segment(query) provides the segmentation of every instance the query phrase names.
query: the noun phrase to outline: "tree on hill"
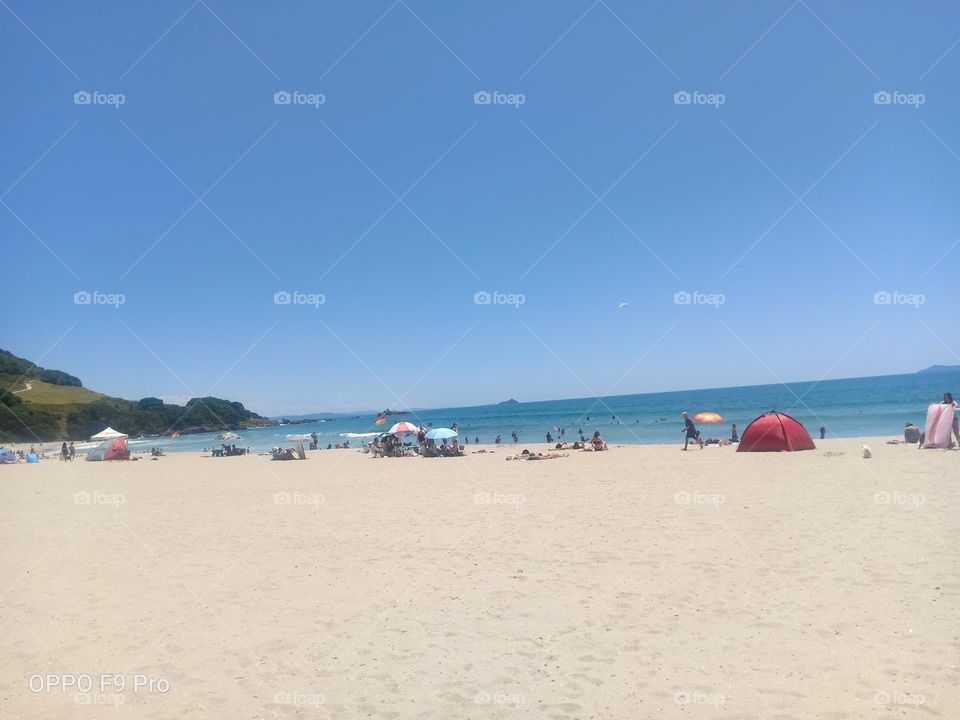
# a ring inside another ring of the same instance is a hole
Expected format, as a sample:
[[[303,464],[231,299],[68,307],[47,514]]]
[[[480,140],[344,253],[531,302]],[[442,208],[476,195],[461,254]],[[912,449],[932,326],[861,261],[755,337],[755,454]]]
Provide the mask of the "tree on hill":
[[[31,362],[15,355],[5,350],[0,349],[0,375],[8,375],[20,377],[26,379],[37,379],[54,385],[82,387],[81,379],[58,370],[49,370],[42,368]]]

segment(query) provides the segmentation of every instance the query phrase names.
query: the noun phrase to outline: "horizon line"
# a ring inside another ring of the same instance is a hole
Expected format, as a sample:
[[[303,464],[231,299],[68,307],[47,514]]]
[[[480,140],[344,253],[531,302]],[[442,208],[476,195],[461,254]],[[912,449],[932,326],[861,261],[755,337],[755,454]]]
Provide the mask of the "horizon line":
[[[797,384],[812,383],[817,384],[849,380],[903,376],[920,374],[933,367],[945,367],[960,373],[960,365],[945,365],[933,364],[919,371],[812,380],[797,380],[785,382],[762,383],[730,386],[677,389],[592,396],[584,396],[564,398],[552,398],[516,401],[518,405],[551,402],[584,401],[608,398],[689,392],[724,390],[739,388],[753,388],[769,386],[785,386]],[[271,419],[291,418],[296,419],[306,419],[310,416],[359,415],[369,414],[378,415],[382,410],[356,409],[354,410],[328,411],[319,411],[304,413],[284,413],[268,416]],[[434,407],[415,407],[393,411],[396,415],[409,414],[426,411],[438,411],[452,409],[468,409],[494,407],[515,399],[511,397],[503,401],[470,405]]]

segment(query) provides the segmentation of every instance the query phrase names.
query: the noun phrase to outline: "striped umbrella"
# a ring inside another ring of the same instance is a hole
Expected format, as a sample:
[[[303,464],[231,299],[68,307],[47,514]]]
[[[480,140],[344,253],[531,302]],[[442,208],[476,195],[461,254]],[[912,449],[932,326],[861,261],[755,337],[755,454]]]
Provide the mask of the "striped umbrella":
[[[414,433],[418,432],[419,428],[418,426],[406,421],[400,421],[392,426],[387,432],[391,434],[398,433]]]

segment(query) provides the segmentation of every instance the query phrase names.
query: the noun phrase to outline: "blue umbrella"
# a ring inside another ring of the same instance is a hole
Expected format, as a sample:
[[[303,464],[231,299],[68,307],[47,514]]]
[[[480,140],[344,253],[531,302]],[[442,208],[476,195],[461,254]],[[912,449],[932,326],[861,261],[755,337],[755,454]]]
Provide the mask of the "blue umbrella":
[[[436,428],[426,433],[426,438],[434,440],[443,440],[458,436],[457,432],[451,429],[445,428]]]

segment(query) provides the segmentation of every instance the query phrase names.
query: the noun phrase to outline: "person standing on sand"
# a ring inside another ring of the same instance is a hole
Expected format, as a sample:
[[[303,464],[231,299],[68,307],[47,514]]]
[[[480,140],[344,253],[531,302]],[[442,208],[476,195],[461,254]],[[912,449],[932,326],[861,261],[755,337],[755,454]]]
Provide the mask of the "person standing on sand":
[[[75,450],[74,443],[75,442],[71,441],[68,448],[69,452],[69,460],[73,462],[75,455]]]
[[[703,449],[703,442],[698,431],[697,431],[693,422],[689,417],[687,412],[683,410],[682,415],[685,426],[683,430],[686,433],[685,438],[684,451],[688,450],[688,444],[691,439],[695,440],[698,443],[701,450]]]
[[[825,439],[826,430],[825,426],[821,426],[820,429],[820,440]]]
[[[69,456],[69,452],[68,447],[66,442],[63,441],[60,453],[60,461],[67,461]]]
[[[733,422],[731,433],[731,442],[735,443],[739,442],[738,432],[737,429],[737,425]]]
[[[954,409],[954,416],[952,424],[952,432],[957,441],[958,446],[960,446],[960,420],[957,416],[957,403],[953,398],[951,393],[945,391],[941,405],[951,405]]]

